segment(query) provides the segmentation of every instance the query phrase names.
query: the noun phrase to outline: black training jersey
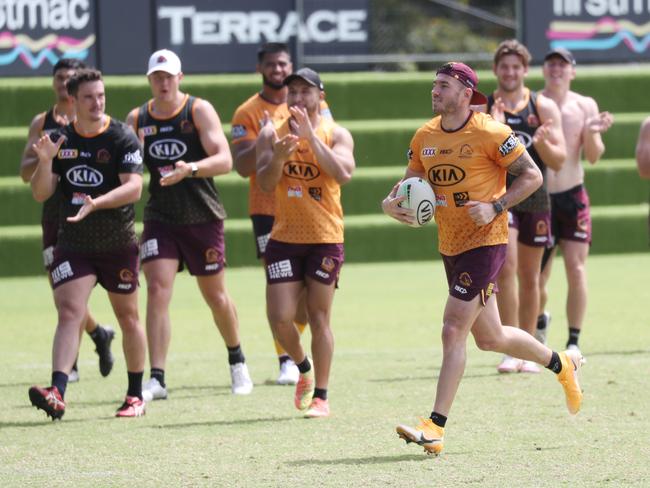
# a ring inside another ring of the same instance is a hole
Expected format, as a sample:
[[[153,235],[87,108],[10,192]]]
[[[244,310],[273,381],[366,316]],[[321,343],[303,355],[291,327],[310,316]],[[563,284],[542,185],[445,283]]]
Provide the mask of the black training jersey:
[[[58,222],[59,216],[59,211],[62,201],[62,194],[58,185],[52,196],[43,203],[41,222]],[[54,116],[54,108],[50,108],[46,113],[41,130],[41,135],[50,134],[66,126],[58,123]]]
[[[527,212],[543,212],[550,209],[550,199],[548,195],[546,176],[546,166],[537,152],[532,142],[533,135],[541,123],[536,106],[537,93],[528,90],[527,102],[524,108],[516,113],[505,111],[506,124],[511,127],[543,174],[543,183],[534,193],[520,203],[513,207],[513,210]],[[488,96],[488,114],[494,103],[494,95]],[[507,174],[507,188],[515,177],[509,174]]]
[[[151,175],[149,186],[150,197],[144,210],[144,221],[156,221],[171,224],[191,224],[204,223],[225,218],[226,214],[212,178],[186,178],[174,185],[167,187],[161,187],[160,178],[173,170],[176,162],[182,160],[189,163],[208,157],[201,143],[198,131],[194,123],[193,114],[196,98],[186,95],[184,102],[175,115],[166,119],[158,119],[151,114],[151,101],[144,104],[139,109],[137,121],[138,134],[144,142],[144,161]]]
[[[66,221],[67,217],[76,215],[84,201],[86,194],[94,198],[107,193],[121,185],[119,174],[143,173],[143,168],[140,144],[134,132],[125,124],[107,116],[106,124],[99,133],[89,137],[78,135],[73,122],[58,132],[66,139],[53,161],[52,171],[60,176],[59,182],[63,195],[62,210],[59,221],[58,245],[69,250],[88,253],[105,252],[123,249],[137,242],[134,226],[135,212],[133,203],[116,208],[97,210],[79,222],[71,223]]]

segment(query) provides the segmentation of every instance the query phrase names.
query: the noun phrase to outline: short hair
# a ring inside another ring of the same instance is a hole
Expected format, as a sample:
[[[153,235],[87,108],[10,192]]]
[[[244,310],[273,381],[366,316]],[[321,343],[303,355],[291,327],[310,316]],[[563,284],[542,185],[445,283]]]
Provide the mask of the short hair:
[[[531,59],[531,55],[527,47],[515,39],[510,39],[502,42],[498,46],[494,55],[494,65],[496,66],[502,58],[507,55],[514,55],[518,56],[525,67],[529,66]]]
[[[78,70],[83,69],[87,67],[85,63],[78,59],[68,58],[62,58],[55,64],[53,68],[52,75],[54,76],[58,70],[64,69],[69,70]]]
[[[80,85],[88,82],[103,81],[102,74],[99,70],[91,68],[85,68],[79,70],[70,78],[66,84],[66,87],[69,95],[73,97],[77,95]]]
[[[289,46],[285,43],[270,42],[264,44],[258,49],[257,54],[258,63],[263,63],[264,57],[268,54],[274,54],[284,52],[290,55]]]

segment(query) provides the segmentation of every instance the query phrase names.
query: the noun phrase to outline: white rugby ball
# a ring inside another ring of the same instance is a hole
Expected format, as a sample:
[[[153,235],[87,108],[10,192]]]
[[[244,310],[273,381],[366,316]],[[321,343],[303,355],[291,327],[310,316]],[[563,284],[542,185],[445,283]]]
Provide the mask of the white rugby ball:
[[[435,203],[436,199],[434,191],[428,182],[421,178],[417,177],[412,177],[403,181],[398,188],[396,195],[397,197],[404,196],[405,198],[400,204],[401,207],[415,210],[416,223],[412,224],[408,224],[414,227],[419,227],[427,223],[433,218],[435,211]]]

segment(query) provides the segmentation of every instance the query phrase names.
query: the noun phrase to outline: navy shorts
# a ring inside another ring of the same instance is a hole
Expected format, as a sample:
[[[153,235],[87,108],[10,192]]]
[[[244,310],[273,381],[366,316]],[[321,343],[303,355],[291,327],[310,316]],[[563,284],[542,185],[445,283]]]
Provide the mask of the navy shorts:
[[[96,276],[98,283],[109,292],[124,294],[129,294],[135,292],[138,286],[138,246],[134,244],[128,248],[120,250],[102,253],[81,253],[63,249],[56,247],[54,251],[54,258],[49,272],[52,285],[54,289],[63,284],[85,276],[92,275]]]
[[[338,282],[339,273],[344,261],[344,251],[343,244],[300,244],[280,242],[270,239],[266,248],[265,261],[267,284],[273,284],[285,282],[302,281],[307,277],[327,285]]]
[[[158,259],[175,259],[179,261],[179,271],[186,265],[190,274],[195,276],[216,274],[223,270],[226,262],[225,255],[224,226],[223,221],[217,220],[212,222],[197,224],[183,224],[175,225],[152,221],[145,222],[140,241],[140,261],[144,263]]]
[[[507,245],[502,243],[501,245],[487,246],[475,248],[454,256],[442,255],[448,283],[450,295],[464,301],[470,301],[480,294],[483,306],[492,294],[498,292],[496,281],[499,273],[505,261]]]

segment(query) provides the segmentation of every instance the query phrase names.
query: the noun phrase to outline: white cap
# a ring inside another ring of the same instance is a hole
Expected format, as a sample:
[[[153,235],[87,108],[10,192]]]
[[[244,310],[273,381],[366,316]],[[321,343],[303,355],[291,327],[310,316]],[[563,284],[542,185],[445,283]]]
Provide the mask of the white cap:
[[[181,74],[181,62],[178,56],[173,52],[167,49],[163,49],[155,52],[150,56],[148,66],[147,76],[156,71],[163,71],[173,75]]]

